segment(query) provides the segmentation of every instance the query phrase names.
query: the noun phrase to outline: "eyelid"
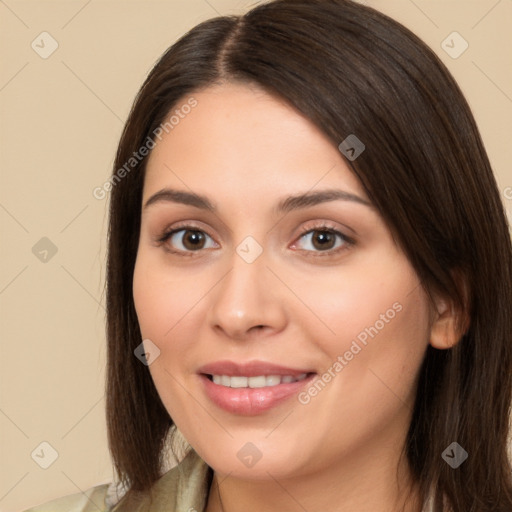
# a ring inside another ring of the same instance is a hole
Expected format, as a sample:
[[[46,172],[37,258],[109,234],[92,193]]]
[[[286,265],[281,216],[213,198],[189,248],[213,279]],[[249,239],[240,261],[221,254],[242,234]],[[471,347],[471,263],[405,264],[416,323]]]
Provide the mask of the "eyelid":
[[[208,230],[192,221],[180,221],[180,222],[169,225],[164,228],[157,237],[157,241],[161,242],[166,240],[176,232],[183,230],[194,230],[203,232],[207,235],[214,240],[216,239],[208,232]]]
[[[351,242],[356,242],[351,236],[345,234],[343,230],[335,223],[331,221],[321,220],[316,221],[312,221],[307,223],[303,226],[301,226],[300,231],[298,237],[302,236],[312,231],[319,230],[331,231],[337,233],[338,233]],[[352,229],[347,227],[346,229],[350,230]]]

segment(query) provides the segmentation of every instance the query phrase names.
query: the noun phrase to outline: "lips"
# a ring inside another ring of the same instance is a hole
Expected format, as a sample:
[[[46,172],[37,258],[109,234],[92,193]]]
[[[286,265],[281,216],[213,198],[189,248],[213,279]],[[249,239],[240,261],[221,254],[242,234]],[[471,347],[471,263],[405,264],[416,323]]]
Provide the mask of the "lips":
[[[202,366],[198,369],[198,373],[202,374],[211,375],[245,376],[249,377],[277,375],[281,376],[285,376],[289,375],[293,377],[297,377],[305,373],[314,373],[314,370],[305,368],[301,369],[292,368],[261,361],[254,361],[243,363],[236,363],[232,361],[220,361],[213,363]]]
[[[311,381],[316,373],[309,368],[291,368],[260,361],[255,361],[244,363],[236,363],[232,361],[220,361],[202,366],[198,371],[205,393],[214,404],[230,413],[242,415],[256,415],[275,407],[298,393],[307,383]]]

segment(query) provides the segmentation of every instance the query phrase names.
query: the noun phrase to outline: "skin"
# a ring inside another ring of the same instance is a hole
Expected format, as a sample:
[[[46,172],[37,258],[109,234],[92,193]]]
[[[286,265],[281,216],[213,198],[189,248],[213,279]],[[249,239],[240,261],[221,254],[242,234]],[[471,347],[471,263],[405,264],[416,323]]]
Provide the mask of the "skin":
[[[411,264],[396,243],[376,208],[350,200],[334,200],[284,213],[276,213],[276,204],[288,196],[323,190],[342,190],[370,202],[336,146],[313,124],[281,100],[251,85],[226,83],[194,93],[198,105],[158,142],[149,158],[143,192],[140,239],[133,283],[134,300],[143,338],[151,340],[162,352],[149,368],[164,405],[184,436],[215,473],[206,511],[353,511],[392,512],[402,505],[406,490],[413,490],[404,511],[421,511],[406,463],[398,464],[410,419],[418,372],[428,344],[443,349],[456,343],[452,303],[439,297],[431,305]],[[353,340],[397,303],[402,308],[307,405],[295,397],[259,415],[246,417],[223,411],[204,394],[197,370],[203,364],[226,359],[241,361],[261,360],[296,368],[311,368],[322,376],[351,346]],[[144,208],[147,199],[165,187],[204,195],[217,207],[215,212],[168,201],[158,201]],[[163,243],[157,241],[166,230],[178,228],[184,223],[206,233],[204,248],[192,249],[185,230]],[[263,252],[253,263],[247,263],[235,250],[248,235],[257,241]],[[263,456],[252,468],[245,467],[236,454],[248,441],[257,446]],[[314,236],[322,235],[326,229],[336,230],[354,240],[352,245],[335,235],[333,245],[314,244]]]

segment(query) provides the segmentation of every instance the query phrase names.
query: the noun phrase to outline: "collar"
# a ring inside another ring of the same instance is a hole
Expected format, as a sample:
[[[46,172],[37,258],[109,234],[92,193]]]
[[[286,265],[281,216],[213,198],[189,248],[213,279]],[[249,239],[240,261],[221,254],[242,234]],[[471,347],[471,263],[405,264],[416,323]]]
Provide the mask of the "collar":
[[[202,512],[206,507],[208,492],[207,478],[209,467],[191,447],[184,459],[176,466],[163,475],[160,479],[155,482],[148,493],[141,493],[123,497],[119,503],[113,508],[111,512],[185,512],[189,511]]]

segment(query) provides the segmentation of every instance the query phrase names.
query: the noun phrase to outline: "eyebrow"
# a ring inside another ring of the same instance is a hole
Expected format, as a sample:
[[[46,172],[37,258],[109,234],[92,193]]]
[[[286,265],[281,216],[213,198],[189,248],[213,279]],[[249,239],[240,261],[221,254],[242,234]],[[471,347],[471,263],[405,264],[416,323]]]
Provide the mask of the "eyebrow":
[[[341,190],[331,189],[313,192],[309,192],[289,197],[280,201],[275,208],[276,213],[287,213],[296,210],[317,205],[323,203],[339,200],[355,202],[369,207],[374,208],[371,203],[355,194]],[[191,192],[177,190],[164,188],[151,196],[144,205],[144,210],[155,203],[164,202],[169,202],[197,207],[196,208],[213,212],[217,210],[216,206],[205,196]]]
[[[291,211],[308,207],[314,206],[318,204],[339,200],[354,202],[373,208],[373,204],[357,195],[342,190],[332,189],[328,189],[291,196],[279,202],[276,208],[277,213],[287,213]]]
[[[144,206],[144,210],[151,205],[160,202],[169,202],[193,206],[197,208],[214,212],[216,208],[206,197],[195,193],[164,188],[151,196],[146,202]]]

